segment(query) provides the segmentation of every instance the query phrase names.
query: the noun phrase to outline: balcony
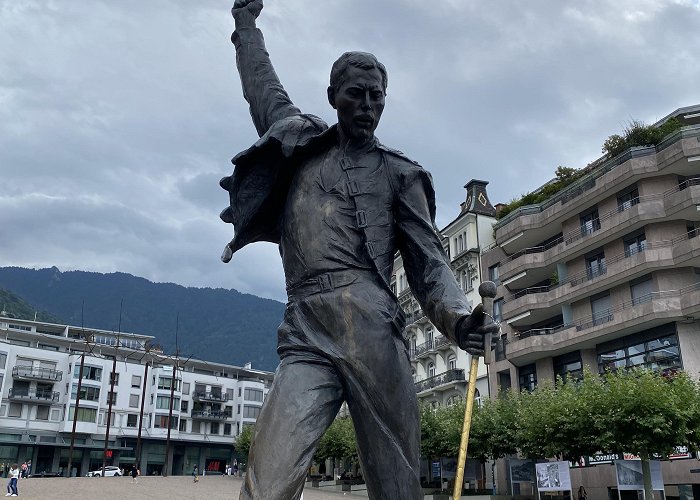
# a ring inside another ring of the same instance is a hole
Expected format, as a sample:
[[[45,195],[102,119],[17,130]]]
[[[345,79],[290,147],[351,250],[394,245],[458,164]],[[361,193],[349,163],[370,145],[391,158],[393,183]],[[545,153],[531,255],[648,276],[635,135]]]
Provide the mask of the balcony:
[[[23,380],[39,380],[43,381],[47,380],[55,382],[62,380],[62,371],[44,368],[36,368],[29,366],[15,366],[12,371],[13,378]]]
[[[644,329],[651,328],[669,322],[697,316],[700,312],[700,282],[676,290],[653,292],[614,306],[604,312],[578,319],[572,323],[550,328],[536,329],[521,333],[509,339],[507,349],[507,359],[518,365],[530,363],[544,357],[569,350],[576,346],[586,345],[592,348],[599,342],[621,337]]]
[[[446,337],[442,335],[438,335],[433,340],[429,340],[424,343],[417,345],[411,354],[411,358],[418,358],[424,355],[432,352],[436,352],[439,348],[449,347],[451,344],[450,340]]]
[[[415,383],[416,388],[416,392],[420,393],[421,392],[439,387],[454,382],[466,381],[464,369],[451,369],[438,375],[433,376]]]
[[[27,389],[10,388],[9,390],[8,399],[24,401],[31,401],[47,403],[58,403],[61,393],[53,391],[35,391]]]
[[[599,202],[609,195],[609,186],[624,186],[630,184],[634,178],[641,175],[668,174],[692,175],[694,167],[686,161],[689,156],[697,155],[700,149],[700,144],[697,139],[700,135],[700,125],[685,127],[671,135],[655,147],[631,148],[615,158],[601,158],[592,172],[556,194],[541,204],[520,207],[497,222],[495,226],[498,243],[504,245],[519,244],[521,248],[532,245],[547,238],[547,227],[569,218],[586,207]],[[617,168],[623,164],[626,168]]]
[[[213,392],[199,391],[195,391],[192,395],[194,401],[224,402],[231,400],[231,395],[226,393]]]
[[[217,411],[201,410],[199,411],[193,411],[191,416],[193,419],[208,420],[213,420],[217,421],[232,418],[232,413],[224,411]]]

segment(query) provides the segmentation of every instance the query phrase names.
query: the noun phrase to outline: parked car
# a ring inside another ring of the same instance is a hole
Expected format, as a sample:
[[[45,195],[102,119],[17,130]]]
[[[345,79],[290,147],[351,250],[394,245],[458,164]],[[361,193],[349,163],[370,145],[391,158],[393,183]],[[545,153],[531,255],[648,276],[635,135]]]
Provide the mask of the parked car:
[[[29,477],[34,478],[41,478],[48,477],[53,478],[58,477],[62,477],[62,474],[59,472],[41,471],[43,472],[32,473]]]
[[[104,469],[104,477],[118,476],[122,475],[121,469],[116,466],[106,466]],[[87,477],[101,477],[103,472],[101,467],[100,469],[93,471],[87,473]]]

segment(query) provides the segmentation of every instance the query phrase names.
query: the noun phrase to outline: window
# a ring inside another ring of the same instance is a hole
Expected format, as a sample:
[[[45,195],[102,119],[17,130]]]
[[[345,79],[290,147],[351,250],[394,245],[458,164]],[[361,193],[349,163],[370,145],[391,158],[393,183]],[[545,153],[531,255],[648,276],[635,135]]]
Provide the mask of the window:
[[[430,364],[429,362],[427,369],[427,373],[428,377],[434,377],[436,373],[435,364],[431,362]]]
[[[636,235],[628,238],[624,240],[624,246],[625,256],[628,257],[637,253],[642,252],[646,249],[647,243],[646,238],[643,232]]]
[[[109,404],[110,402],[113,406],[114,405],[117,403],[117,392],[108,391],[107,403]]]
[[[127,414],[127,421],[126,426],[130,428],[134,428],[137,427],[138,423],[138,415],[136,414]]]
[[[82,378],[88,380],[101,381],[102,368],[97,367],[85,366],[84,365],[83,370]],[[80,366],[76,365],[74,369],[74,378],[79,378],[80,370]]]
[[[158,395],[156,401],[156,409],[165,409],[170,410],[170,396],[162,396]],[[180,398],[176,396],[173,400],[173,407],[176,411],[180,404]]]
[[[244,399],[250,401],[263,402],[263,391],[259,389],[245,388]]]
[[[580,218],[581,235],[584,236],[591,234],[601,228],[601,226],[597,208],[596,209],[581,215]]]
[[[613,317],[611,307],[611,299],[608,292],[603,292],[605,293],[591,297],[591,303],[593,326],[595,326],[612,321]]]
[[[36,419],[39,420],[48,420],[49,418],[49,412],[50,408],[49,406],[39,405],[41,406],[37,406],[36,415]]]
[[[434,337],[433,329],[432,327],[428,327],[425,332],[425,337],[427,346],[432,349]]]
[[[86,401],[99,401],[100,395],[100,388],[98,387],[82,386],[80,392],[80,399]],[[77,384],[72,386],[71,395],[71,399],[75,400],[77,396]]]
[[[217,435],[219,434],[219,423],[215,422],[212,422],[210,425],[210,434]]]
[[[519,370],[519,387],[521,392],[526,391],[531,392],[537,387],[536,364],[531,364],[521,367]]]
[[[99,412],[99,418],[98,425],[105,426],[107,425],[107,419],[106,417],[108,412],[107,412],[103,410]],[[115,423],[115,419],[116,413],[112,412],[111,414],[110,412],[111,417],[110,420],[110,426],[113,426]]]
[[[619,194],[617,199],[618,205],[618,211],[622,212],[638,204],[639,202],[639,195],[638,190],[635,185],[633,188],[626,191],[621,194]]]
[[[192,421],[192,424],[191,433],[200,434],[201,432],[201,426],[203,423],[204,422],[196,421]]]
[[[448,358],[448,369],[453,370],[457,369],[457,358],[455,354],[451,354]]]
[[[4,369],[6,368],[7,354],[8,353],[0,352],[0,369]]]
[[[15,403],[11,402],[9,406],[8,417],[14,417],[19,418],[23,415],[22,414],[23,405],[19,403]]]
[[[566,382],[567,376],[578,380],[583,377],[583,369],[580,351],[577,351],[559,356],[553,358],[553,366],[555,378],[559,377]]]
[[[587,277],[589,281],[597,277],[604,275],[607,271],[604,252],[600,251],[586,257],[586,265]]]
[[[81,422],[85,422],[96,423],[97,417],[97,409],[93,408],[79,407],[76,416],[76,420]],[[69,410],[68,420],[73,421],[74,417],[75,407],[71,406]]]
[[[141,376],[136,375],[132,375],[131,386],[133,388],[140,388],[141,386],[141,380],[142,380]]]
[[[651,276],[645,276],[630,282],[630,290],[633,305],[641,304],[652,300],[653,282]]]
[[[119,383],[119,373],[117,372],[110,372],[110,384],[114,383],[115,385]]]
[[[243,409],[243,418],[256,418],[260,415],[261,408],[257,406],[253,406],[245,405]]]
[[[138,408],[139,406],[139,402],[140,398],[138,394],[130,394],[129,401],[129,407],[132,408]]]
[[[241,404],[237,405],[237,414],[241,414],[241,405],[239,405]]]
[[[700,225],[697,223],[690,221],[689,220],[686,224],[687,235],[688,239],[691,239],[697,236],[700,232]],[[0,363],[1,366],[3,364],[1,363]],[[1,353],[0,356],[1,358]]]
[[[493,282],[497,285],[500,283],[500,280],[499,265],[497,264],[488,268],[488,272],[489,280]]]
[[[231,435],[232,431],[232,426],[230,423],[226,423],[224,424],[223,433],[225,435]]]
[[[179,423],[179,431],[183,432],[187,432],[187,420],[185,419],[181,419]]]
[[[500,298],[493,301],[493,320],[496,322],[501,322],[502,320],[502,312],[503,298]]]
[[[610,370],[624,369],[636,366],[641,366],[654,370],[670,370],[682,368],[678,339],[675,330],[675,324],[671,323],[606,343],[598,346],[598,367],[600,373]]]
[[[181,406],[180,411],[186,413],[189,411],[189,402],[186,400],[182,400],[181,402]]]
[[[182,387],[182,392],[185,394],[189,394],[190,392],[190,383],[186,382],[183,382]]]
[[[170,390],[171,388],[172,381],[172,377],[159,377],[158,380],[158,389],[163,390]],[[176,379],[175,390],[179,391],[181,381]]]
[[[164,415],[156,414],[154,421],[154,428],[163,428],[168,429],[168,415]],[[178,417],[173,415],[171,422],[170,429],[178,428]]]

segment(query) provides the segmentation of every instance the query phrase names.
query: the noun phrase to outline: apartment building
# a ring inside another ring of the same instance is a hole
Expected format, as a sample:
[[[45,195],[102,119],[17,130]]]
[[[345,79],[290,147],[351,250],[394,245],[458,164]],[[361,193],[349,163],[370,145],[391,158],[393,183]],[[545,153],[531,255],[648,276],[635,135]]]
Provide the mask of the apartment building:
[[[67,475],[69,450],[75,424],[74,449],[71,474],[83,475],[101,467],[105,456],[108,464],[128,469],[135,462],[140,464],[142,474],[188,474],[196,463],[201,470],[220,471],[236,457],[232,442],[244,426],[255,422],[273,378],[270,372],[182,357],[176,359],[150,347],[151,336],[129,333],[123,333],[0,317],[0,467],[32,459],[32,472],[60,472]],[[173,398],[169,448],[166,446],[172,393]],[[104,450],[109,419],[109,440]],[[167,462],[171,470],[163,470]]]
[[[471,356],[454,345],[444,336],[438,332],[425,315],[409,288],[401,256],[397,253],[394,263],[394,273],[391,286],[397,296],[406,316],[405,336],[410,346],[410,357],[419,400],[428,404],[442,406],[463,400],[466,394]],[[478,287],[481,282],[480,269],[480,249],[493,243],[493,231],[492,226],[495,221],[495,210],[489,200],[486,190],[487,181],[471,180],[466,186],[466,201],[462,203],[457,217],[440,231],[444,248],[448,256],[456,278],[471,305],[479,303]],[[488,382],[485,365],[480,363],[476,393],[477,398],[488,397]]]
[[[603,157],[590,167],[586,175],[539,205],[523,206],[499,220],[494,226],[496,243],[482,254],[482,273],[499,283],[495,312],[503,324],[503,333],[490,374],[492,396],[502,389],[531,390],[544,380],[551,382],[558,376],[579,376],[585,367],[594,372],[640,365],[657,370],[683,369],[697,378],[700,374],[700,120],[700,105],[675,110],[656,125],[674,117],[683,122],[683,129],[665,138],[658,146],[631,148],[614,158]],[[687,467],[676,465],[672,476],[677,483],[691,482]],[[595,484],[591,469],[574,478],[583,484]],[[599,482],[610,481],[598,476]]]

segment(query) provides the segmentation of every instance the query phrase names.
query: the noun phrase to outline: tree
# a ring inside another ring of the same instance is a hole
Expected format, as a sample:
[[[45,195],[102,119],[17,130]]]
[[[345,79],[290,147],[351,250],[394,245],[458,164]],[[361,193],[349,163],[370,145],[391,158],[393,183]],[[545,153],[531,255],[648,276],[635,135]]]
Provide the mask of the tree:
[[[254,425],[244,425],[241,431],[234,441],[234,448],[237,453],[245,457],[246,461],[248,456],[254,433]]]
[[[518,430],[517,426],[520,400],[517,393],[510,391],[504,391],[497,398],[486,400],[482,407],[475,407],[470,432],[468,448],[468,455],[483,462],[489,459],[493,460],[509,455],[517,454]]]
[[[358,457],[357,453],[356,440],[354,428],[351,418],[347,417],[336,418],[324,434],[319,442],[314,458],[317,461],[323,461],[329,458],[334,459],[350,459],[356,461]]]

